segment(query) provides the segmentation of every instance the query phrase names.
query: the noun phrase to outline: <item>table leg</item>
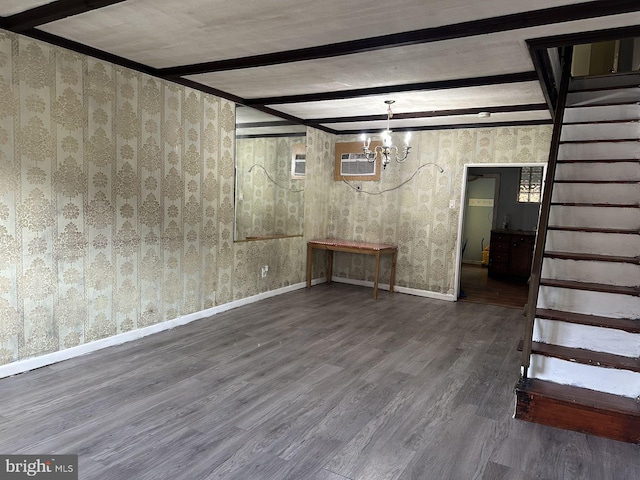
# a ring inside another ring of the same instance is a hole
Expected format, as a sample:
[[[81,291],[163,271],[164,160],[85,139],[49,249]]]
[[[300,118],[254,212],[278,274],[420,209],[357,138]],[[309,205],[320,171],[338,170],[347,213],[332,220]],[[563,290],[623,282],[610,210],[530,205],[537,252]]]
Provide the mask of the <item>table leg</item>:
[[[330,284],[332,280],[332,275],[333,255],[333,250],[328,250],[327,253],[328,260],[327,273],[327,283]]]
[[[313,251],[313,247],[310,245],[308,245],[307,250],[307,288],[311,288],[312,278],[312,265]]]
[[[375,277],[374,278],[374,289],[373,296],[377,301],[378,293],[379,276],[380,268],[380,258],[381,256],[380,251],[376,251]]]
[[[394,289],[396,270],[397,254],[397,250],[393,252],[392,257],[391,275],[390,282],[390,292],[393,293]]]

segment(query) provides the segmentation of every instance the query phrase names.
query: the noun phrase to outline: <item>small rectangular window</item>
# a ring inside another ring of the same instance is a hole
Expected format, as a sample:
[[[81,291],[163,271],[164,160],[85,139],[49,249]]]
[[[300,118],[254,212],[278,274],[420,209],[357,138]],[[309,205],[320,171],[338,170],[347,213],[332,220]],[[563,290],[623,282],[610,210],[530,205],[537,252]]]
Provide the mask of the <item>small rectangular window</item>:
[[[295,180],[298,179],[304,179],[306,171],[306,144],[292,144],[291,167],[291,178]]]
[[[523,203],[540,203],[542,191],[542,179],[543,167],[521,167],[520,172],[520,176],[518,196],[518,202]]]

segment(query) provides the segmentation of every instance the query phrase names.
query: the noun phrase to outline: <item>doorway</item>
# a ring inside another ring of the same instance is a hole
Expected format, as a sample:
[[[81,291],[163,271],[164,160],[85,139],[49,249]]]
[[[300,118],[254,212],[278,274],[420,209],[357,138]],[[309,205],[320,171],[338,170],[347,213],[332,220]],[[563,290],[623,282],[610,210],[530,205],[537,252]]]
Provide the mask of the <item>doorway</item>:
[[[458,234],[458,257],[456,277],[456,297],[459,301],[506,306],[520,309],[526,304],[528,295],[528,285],[526,280],[507,277],[490,276],[488,264],[492,230],[536,231],[539,212],[539,203],[524,203],[518,200],[521,178],[521,168],[534,166],[546,168],[546,164],[476,164],[465,165],[463,177],[463,191],[461,195],[461,211]]]

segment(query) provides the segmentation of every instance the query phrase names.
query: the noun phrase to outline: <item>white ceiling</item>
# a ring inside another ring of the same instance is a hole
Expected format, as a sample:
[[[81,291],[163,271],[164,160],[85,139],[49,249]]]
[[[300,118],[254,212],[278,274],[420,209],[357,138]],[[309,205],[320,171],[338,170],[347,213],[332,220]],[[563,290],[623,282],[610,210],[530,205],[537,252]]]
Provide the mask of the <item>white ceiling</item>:
[[[211,92],[285,118],[339,133],[380,129],[385,123],[386,99],[394,99],[392,128],[419,129],[471,126],[550,123],[552,116],[543,104],[548,102],[526,41],[537,39],[640,25],[640,3],[627,0],[538,0],[534,2],[519,0],[337,0],[93,0],[62,0],[53,2],[33,0],[1,0],[0,5],[0,27],[88,53]],[[480,119],[473,113],[479,109],[493,112],[490,118]],[[202,66],[198,63],[228,61],[232,68],[219,64]],[[284,132],[298,131],[289,125],[282,127]],[[300,49],[311,49],[306,56],[299,56]],[[269,125],[269,132],[277,131],[277,126]],[[189,70],[170,70],[189,65]],[[411,112],[415,118],[402,118]],[[612,8],[626,9],[622,14]]]

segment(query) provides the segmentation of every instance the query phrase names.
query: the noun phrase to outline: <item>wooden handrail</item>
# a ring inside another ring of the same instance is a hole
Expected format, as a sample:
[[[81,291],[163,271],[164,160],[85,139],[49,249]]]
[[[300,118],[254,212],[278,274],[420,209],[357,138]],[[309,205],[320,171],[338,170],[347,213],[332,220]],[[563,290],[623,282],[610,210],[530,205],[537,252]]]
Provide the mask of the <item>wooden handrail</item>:
[[[563,68],[554,115],[554,124],[545,180],[545,184],[538,222],[537,234],[530,278],[528,298],[525,314],[525,329],[523,337],[521,383],[527,380],[531,354],[534,323],[539,290],[543,256],[546,239],[557,160],[566,101],[571,74],[572,46],[563,48]]]

